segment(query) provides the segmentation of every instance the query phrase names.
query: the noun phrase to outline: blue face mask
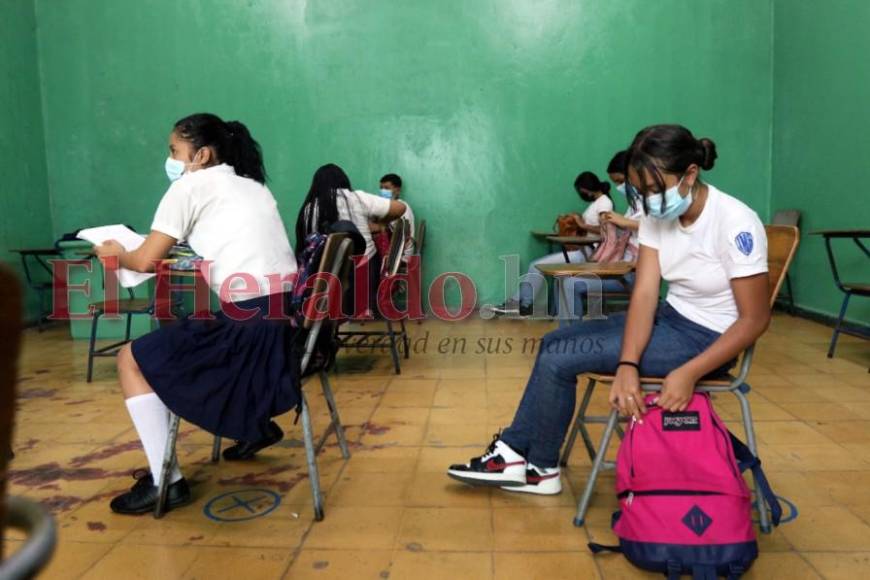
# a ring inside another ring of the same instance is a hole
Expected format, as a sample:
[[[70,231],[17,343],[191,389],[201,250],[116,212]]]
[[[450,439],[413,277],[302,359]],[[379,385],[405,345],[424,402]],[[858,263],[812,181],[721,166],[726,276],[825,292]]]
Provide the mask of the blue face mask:
[[[388,189],[380,189],[379,194],[382,198],[392,199],[393,195],[392,191]]]
[[[682,178],[678,184],[666,190],[665,194],[652,194],[647,197],[647,204],[649,211],[649,215],[655,218],[663,220],[672,220],[676,219],[685,213],[690,206],[693,200],[691,191],[684,197],[679,194],[679,187],[682,182]]]
[[[623,183],[616,186],[617,191],[624,195],[626,194],[626,187],[625,183]]]
[[[186,167],[184,162],[168,157],[165,163],[165,168],[166,174],[170,181],[173,182],[181,178],[185,171]]]

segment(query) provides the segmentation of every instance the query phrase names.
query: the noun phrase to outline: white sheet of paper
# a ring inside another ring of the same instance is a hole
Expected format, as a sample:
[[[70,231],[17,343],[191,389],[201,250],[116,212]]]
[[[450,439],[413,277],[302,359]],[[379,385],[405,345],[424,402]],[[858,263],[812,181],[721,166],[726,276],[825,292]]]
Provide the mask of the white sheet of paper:
[[[117,241],[128,251],[136,250],[144,241],[145,237],[133,231],[121,224],[83,229],[78,233],[78,237],[95,245],[102,245],[105,241],[113,239]],[[140,273],[122,267],[118,273],[120,283],[122,287],[129,288],[137,286],[155,275],[150,273]]]

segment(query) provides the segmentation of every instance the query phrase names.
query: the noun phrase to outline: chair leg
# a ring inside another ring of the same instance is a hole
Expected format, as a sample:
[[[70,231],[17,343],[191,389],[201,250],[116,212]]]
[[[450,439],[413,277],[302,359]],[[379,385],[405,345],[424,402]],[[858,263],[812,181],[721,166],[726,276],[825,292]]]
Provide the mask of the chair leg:
[[[585,419],[585,411],[591,398],[594,387],[594,381],[589,379],[579,408],[569,432],[569,436],[560,459],[560,466],[565,467],[567,463],[576,440],[577,435],[580,430],[581,426]],[[594,453],[590,451],[590,457],[594,459]]]
[[[827,357],[832,358],[835,350],[842,323],[846,312],[851,295],[851,292],[847,292],[844,298],[834,331],[832,337]]]
[[[318,469],[316,461],[316,454],[311,419],[308,405],[304,393],[301,393],[302,401],[302,409],[301,413],[303,428],[303,437],[305,446],[309,477],[312,493],[314,507],[315,521],[322,521],[324,517],[323,504]]]
[[[87,373],[86,381],[89,383],[92,381],[92,377],[94,357],[95,345],[99,319],[103,312],[100,311],[95,311],[92,320],[92,325],[89,342]]]
[[[350,452],[348,447],[344,430],[340,418],[338,410],[331,387],[327,373],[324,371],[320,371],[320,380],[324,396],[327,402],[331,418],[332,425],[336,435],[342,455],[346,459],[350,459]]]
[[[394,331],[392,323],[390,320],[386,320],[386,324],[389,337],[391,354],[393,360],[395,372],[397,375],[401,373],[398,350],[397,347],[396,333]]]
[[[211,463],[218,463],[220,459],[221,451],[222,438],[219,436],[215,436],[214,438],[211,459]]]
[[[132,317],[132,313],[127,313],[126,320],[125,337],[125,341],[130,341],[131,331]]]
[[[590,473],[583,493],[577,507],[577,512],[573,522],[575,526],[580,527],[584,525],[585,518],[598,476],[602,468],[609,444],[619,419],[617,410],[613,410],[610,414]]]
[[[752,453],[758,458],[758,453],[757,444],[755,436],[750,404],[745,394],[739,390],[735,390],[734,393],[738,398],[741,408],[744,429],[747,441],[747,445]],[[755,493],[757,506],[759,514],[759,523],[761,531],[766,534],[771,533],[772,529],[769,519],[769,515],[761,489],[757,481],[755,481]]]
[[[168,480],[171,469],[176,460],[176,452],[175,447],[179,429],[180,419],[178,415],[170,412],[169,425],[169,431],[166,443],[158,488],[158,497],[154,512],[154,518],[161,518],[165,512],[165,505],[169,484]]]
[[[788,293],[788,313],[793,316],[795,313],[794,295],[792,285],[788,271],[786,274],[785,281]]]
[[[404,351],[404,358],[408,360],[410,353],[410,341],[408,336],[406,327],[404,319],[400,319],[401,331],[403,341]]]

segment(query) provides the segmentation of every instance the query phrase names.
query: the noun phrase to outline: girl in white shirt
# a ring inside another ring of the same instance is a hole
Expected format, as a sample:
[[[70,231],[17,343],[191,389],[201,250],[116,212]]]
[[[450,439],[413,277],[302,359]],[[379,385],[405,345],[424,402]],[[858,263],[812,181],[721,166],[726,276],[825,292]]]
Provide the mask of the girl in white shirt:
[[[226,122],[211,114],[195,114],[178,121],[169,135],[169,157],[164,165],[171,185],[157,208],[150,234],[138,249],[128,252],[115,240],[94,249],[100,258],[117,257],[122,268],[151,273],[176,242],[185,241],[212,266],[204,273],[223,303],[221,311],[205,320],[198,315],[169,324],[124,346],[118,354],[118,375],[131,419],[141,440],[151,471],[137,482],[130,491],[112,499],[111,510],[124,514],[142,514],[154,509],[168,431],[169,410],[217,435],[269,445],[284,436],[271,418],[299,405],[298,362],[291,352],[299,334],[286,321],[291,286],[297,265],[273,196],[265,185],[266,175],[259,146],[242,122]],[[190,503],[191,493],[176,463],[169,472],[167,510]]]
[[[674,124],[647,127],[636,136],[628,152],[627,192],[646,209],[639,231],[640,252],[634,289],[627,315],[622,313],[561,328],[545,336],[512,424],[496,436],[483,455],[449,468],[448,475],[469,484],[498,486],[505,490],[542,494],[560,493],[559,452],[576,407],[577,375],[592,372],[616,375],[609,397],[611,406],[641,422],[646,411],[639,376],[665,376],[656,404],[666,411],[678,412],[686,409],[699,379],[728,369],[740,352],[756,341],[770,323],[766,234],[757,214],[743,203],[702,180],[700,171],[712,169],[717,154],[710,139],[697,139],[685,128]],[[665,303],[659,301],[660,281],[670,283]]]
[[[590,233],[598,233],[600,224],[599,215],[604,212],[613,212],[613,203],[609,193],[610,184],[605,181],[601,182],[593,172],[586,171],[579,174],[575,180],[574,187],[580,198],[589,204],[582,214],[569,214],[577,227]],[[532,313],[534,300],[546,283],[537,266],[542,264],[565,263],[565,252],[555,252],[532,261],[529,265],[527,274],[523,276],[518,289],[510,299],[502,305],[491,309],[495,314],[528,316]],[[570,263],[580,263],[586,261],[586,256],[581,248],[566,251]]]
[[[336,164],[328,164],[319,168],[314,174],[309,191],[298,214],[296,225],[296,244],[301,247],[306,237],[313,232],[325,233],[329,231],[330,226],[339,220],[353,221],[366,243],[364,262],[354,267],[357,273],[363,267],[368,268],[369,289],[368,303],[370,308],[376,308],[377,290],[380,279],[380,259],[371,235],[369,222],[388,223],[402,217],[407,207],[403,202],[374,195],[361,191],[353,191],[348,175]]]

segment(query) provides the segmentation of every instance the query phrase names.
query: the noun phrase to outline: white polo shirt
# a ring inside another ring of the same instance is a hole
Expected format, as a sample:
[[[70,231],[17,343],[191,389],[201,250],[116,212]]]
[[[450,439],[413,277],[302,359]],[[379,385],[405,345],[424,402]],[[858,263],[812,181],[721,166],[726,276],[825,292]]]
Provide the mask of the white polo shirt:
[[[641,220],[638,238],[640,244],[657,250],[662,278],[669,282],[666,301],[688,319],[717,332],[723,332],[737,320],[738,312],[730,282],[734,278],[748,277],[768,271],[767,258],[767,241],[764,228],[756,213],[742,202],[708,184],[709,190],[708,197],[701,214],[695,222],[686,228],[678,220],[661,220],[647,216]]]
[[[606,195],[601,195],[589,204],[582,214],[585,223],[592,226],[596,226],[600,225],[599,214],[602,212],[608,212],[613,211],[613,201]]]
[[[369,226],[370,220],[383,218],[388,214],[390,207],[390,199],[367,193],[363,191],[339,190],[336,200],[336,205],[340,219],[352,221],[366,241],[365,257],[370,258],[375,255],[376,251]]]
[[[247,286],[242,279],[234,279],[230,286],[234,293],[228,298],[236,302],[288,289],[279,287],[271,288],[266,277],[271,274],[285,275],[297,272],[297,264],[273,195],[267,187],[254,180],[238,176],[230,165],[223,164],[185,174],[171,185],[158,206],[151,228],[181,241],[186,241],[197,254],[210,261],[209,282],[213,291],[219,293],[223,282],[234,274],[243,273],[252,275],[259,289],[252,293],[236,291]]]

